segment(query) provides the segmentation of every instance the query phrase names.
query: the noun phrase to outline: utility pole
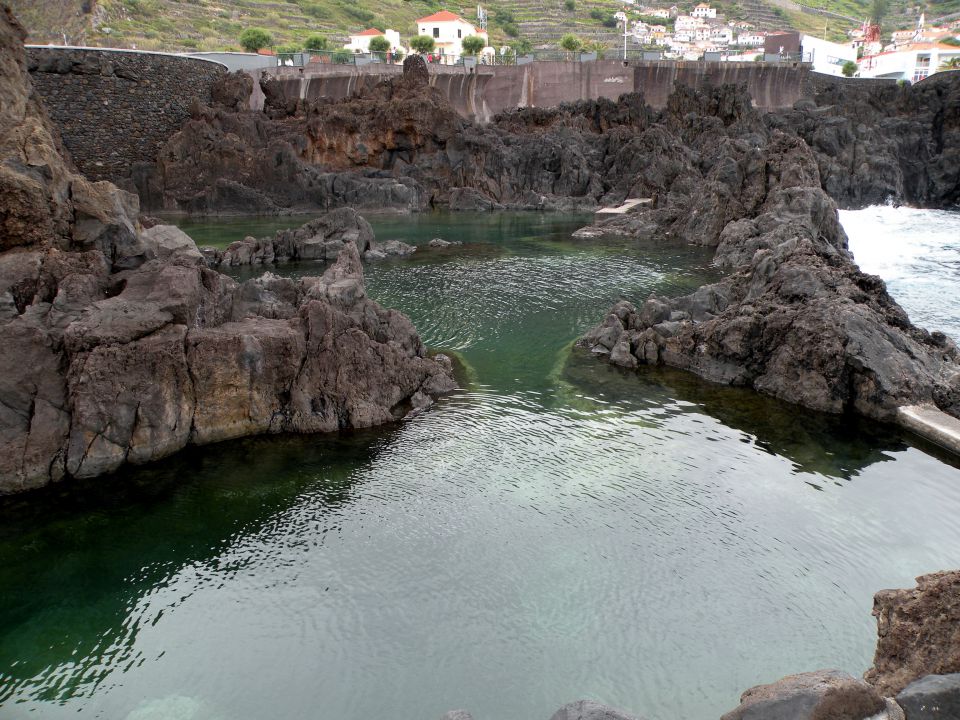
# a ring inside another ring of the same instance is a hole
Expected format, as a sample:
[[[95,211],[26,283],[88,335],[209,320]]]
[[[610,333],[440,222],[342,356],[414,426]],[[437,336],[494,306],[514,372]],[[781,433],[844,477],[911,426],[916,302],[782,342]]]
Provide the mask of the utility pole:
[[[629,21],[626,12],[620,11],[613,16],[618,20],[623,23],[624,33],[623,60],[626,61],[627,57],[627,48],[628,26]]]

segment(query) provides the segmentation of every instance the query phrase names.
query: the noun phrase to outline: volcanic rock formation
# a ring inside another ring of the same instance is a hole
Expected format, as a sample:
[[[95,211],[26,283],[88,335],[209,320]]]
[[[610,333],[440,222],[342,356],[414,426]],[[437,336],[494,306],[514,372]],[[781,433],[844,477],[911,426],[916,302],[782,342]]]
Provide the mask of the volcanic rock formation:
[[[192,119],[162,148],[156,163],[135,170],[133,179],[145,207],[211,214],[236,211],[280,212],[344,205],[412,210],[441,205],[456,209],[571,209],[620,204],[625,198],[694,192],[691,169],[726,151],[713,143],[722,137],[761,145],[773,129],[804,139],[814,151],[824,190],[844,208],[892,200],[943,208],[960,201],[960,78],[949,72],[915,87],[851,84],[832,79],[813,81],[814,93],[791,109],[761,114],[750,111],[750,100],[744,89],[730,86],[703,93],[678,85],[662,112],[647,107],[640,93],[551,107],[506,111],[484,126],[462,119],[441,92],[430,86],[422,58],[413,55],[404,61],[404,74],[347,99],[309,102],[285,96],[283,84],[266,76],[260,81],[266,99],[263,112],[248,109],[252,85],[246,76],[225,76],[213,90],[214,107],[195,106]],[[721,215],[736,215],[740,196],[721,197],[706,188]],[[686,240],[699,231],[698,223],[722,227],[723,223],[702,213],[681,237]],[[738,172],[728,163],[717,172]]]
[[[639,137],[656,135],[661,150],[642,173],[654,205],[604,222],[597,230],[629,236],[716,246],[715,263],[731,274],[682,298],[651,298],[639,307],[624,301],[614,306],[601,324],[588,332],[580,343],[622,368],[661,363],[687,370],[713,381],[751,388],[813,409],[831,412],[852,411],[879,419],[893,419],[899,406],[929,402],[954,415],[960,410],[960,356],[954,343],[945,336],[916,328],[887,292],[882,279],[861,272],[850,255],[834,202],[823,192],[818,159],[801,139],[766,129],[760,115],[739,99],[733,87],[703,93],[691,90],[675,93],[666,112],[674,121],[652,126]]]
[[[401,314],[381,307],[366,297],[357,244],[345,242],[339,260],[321,276],[294,281],[269,275],[241,284],[208,268],[192,240],[174,227],[157,226],[144,230],[139,223],[137,198],[105,182],[91,183],[72,170],[34,94],[24,66],[22,29],[5,6],[0,19],[0,260],[0,492],[18,492],[70,476],[91,478],[127,463],[140,463],[163,457],[185,446],[264,432],[317,432],[385,423],[426,406],[454,386],[448,359],[428,357],[411,323]]]

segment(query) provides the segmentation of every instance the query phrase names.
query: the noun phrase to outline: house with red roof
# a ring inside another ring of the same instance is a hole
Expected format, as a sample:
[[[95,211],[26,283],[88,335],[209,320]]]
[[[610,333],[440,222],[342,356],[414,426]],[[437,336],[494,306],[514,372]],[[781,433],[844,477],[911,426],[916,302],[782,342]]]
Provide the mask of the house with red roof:
[[[384,37],[390,42],[391,48],[391,52],[401,48],[400,36],[398,31],[387,29],[384,31],[374,28],[369,28],[359,33],[350,35],[348,44],[344,45],[344,49],[357,53],[365,53],[369,52],[369,45],[371,40],[375,37]]]
[[[462,40],[468,36],[475,35],[482,37],[488,46],[489,40],[487,31],[478,27],[452,12],[444,10],[416,20],[419,35],[429,36],[433,38],[438,53],[444,55],[458,56],[462,55]]]

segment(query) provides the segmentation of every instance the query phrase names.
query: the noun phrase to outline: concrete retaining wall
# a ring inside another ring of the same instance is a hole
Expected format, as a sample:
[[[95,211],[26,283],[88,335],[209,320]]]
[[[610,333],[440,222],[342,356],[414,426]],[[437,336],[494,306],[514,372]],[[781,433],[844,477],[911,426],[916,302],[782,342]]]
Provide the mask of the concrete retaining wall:
[[[181,127],[189,115],[188,109],[194,97],[209,104],[212,81],[226,70],[220,63],[166,54],[82,48],[28,47],[27,52],[28,65],[34,85],[52,117],[59,125],[64,143],[78,168],[91,179],[119,181],[129,176],[134,164],[154,161],[162,144]]]
[[[591,62],[544,61],[518,66],[480,66],[473,72],[456,67],[430,66],[431,83],[444,92],[461,114],[485,122],[501,111],[518,107],[550,107],[561,103],[605,97],[615,99],[625,92],[640,91],[653,107],[663,107],[676,82],[696,87],[734,83],[745,84],[760,109],[788,108],[808,93],[809,64],[796,63],[631,61],[628,65],[613,59]],[[309,65],[305,68],[276,68],[276,72],[290,94],[312,100],[322,97],[340,99],[400,72],[400,66],[375,66]]]

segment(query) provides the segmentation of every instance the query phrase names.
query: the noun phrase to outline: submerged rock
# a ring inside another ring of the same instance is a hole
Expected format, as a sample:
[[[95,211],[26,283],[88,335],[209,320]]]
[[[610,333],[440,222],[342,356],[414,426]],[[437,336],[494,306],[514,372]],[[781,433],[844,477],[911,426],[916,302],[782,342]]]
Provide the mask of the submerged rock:
[[[202,254],[188,236],[172,226],[140,226],[137,198],[106,183],[90,183],[75,173],[60,153],[55,134],[34,97],[23,63],[23,32],[5,7],[0,15],[0,87],[0,187],[11,192],[0,195],[0,343],[0,494],[22,491],[69,477],[94,477],[127,463],[147,463],[187,446],[265,432],[318,432],[385,423],[419,411],[454,387],[450,362],[429,357],[409,319],[367,298],[359,256],[373,238],[368,224],[353,211],[339,210],[299,230],[279,232],[269,248],[245,242],[223,255],[266,262],[271,252],[300,257],[325,257],[334,245],[339,259],[321,276],[294,280],[268,275],[241,284],[207,267],[210,253]]]
[[[599,703],[589,700],[580,700],[564,706],[551,716],[551,720],[640,720],[638,717]]]
[[[934,573],[918,577],[916,588],[879,591],[875,596],[873,614],[877,618],[878,640],[873,665],[863,677],[885,695],[894,695],[911,683],[928,675],[946,675],[960,673],[960,571]]]

